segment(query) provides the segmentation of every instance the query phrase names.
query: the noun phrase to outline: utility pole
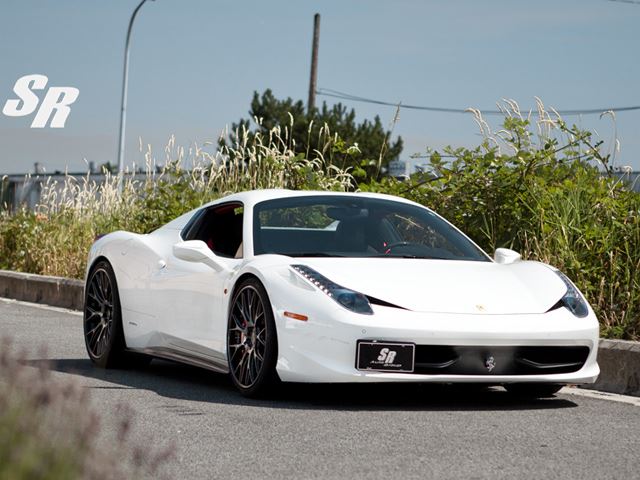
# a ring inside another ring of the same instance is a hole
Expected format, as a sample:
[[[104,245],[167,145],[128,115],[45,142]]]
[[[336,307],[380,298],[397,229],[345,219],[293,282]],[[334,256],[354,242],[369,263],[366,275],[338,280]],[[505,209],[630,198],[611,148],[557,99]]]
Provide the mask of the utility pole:
[[[308,113],[312,112],[315,107],[315,101],[317,86],[317,72],[318,52],[320,28],[320,14],[317,12],[314,16],[314,26],[312,50],[311,61],[310,81],[309,85],[308,108]]]
[[[140,2],[131,15],[128,27],[125,45],[125,50],[121,107],[118,156],[118,176],[117,183],[118,191],[121,195],[123,187],[124,163],[125,134],[126,132],[126,111],[128,84],[129,55],[130,45],[130,40],[133,24],[137,14],[140,9],[147,0],[141,0]]]

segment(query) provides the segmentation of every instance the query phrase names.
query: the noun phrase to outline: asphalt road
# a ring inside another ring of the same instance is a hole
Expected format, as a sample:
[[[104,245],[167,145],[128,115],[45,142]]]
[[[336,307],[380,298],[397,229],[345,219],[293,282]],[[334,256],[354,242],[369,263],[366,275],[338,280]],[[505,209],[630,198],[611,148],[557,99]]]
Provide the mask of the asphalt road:
[[[100,370],[93,367],[85,354],[80,314],[0,300],[0,336],[11,336],[17,345],[26,349],[33,365],[48,358],[59,377],[73,377],[90,390],[95,407],[109,417],[120,403],[127,403],[135,410],[135,436],[162,444],[174,441],[177,453],[167,468],[170,478],[300,478],[381,479],[430,478],[497,479],[501,478],[622,479],[640,478],[640,405],[585,396],[564,390],[554,398],[530,402],[513,399],[504,390],[422,386],[292,386],[270,401],[247,400],[235,392],[226,376],[158,360],[143,370]],[[43,342],[47,346],[48,354],[37,353]]]

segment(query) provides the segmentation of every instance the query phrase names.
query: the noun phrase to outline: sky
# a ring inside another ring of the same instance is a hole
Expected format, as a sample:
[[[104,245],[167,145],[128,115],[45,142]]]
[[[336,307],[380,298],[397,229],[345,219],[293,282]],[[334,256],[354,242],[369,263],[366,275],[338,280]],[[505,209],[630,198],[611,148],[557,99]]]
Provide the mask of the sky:
[[[313,14],[321,13],[318,86],[381,100],[439,107],[493,109],[502,98],[515,99],[524,110],[534,106],[536,96],[557,109],[585,109],[640,105],[640,30],[640,2],[600,0],[332,0],[314,1],[292,0],[148,0],[136,19],[132,35],[125,159],[129,163],[143,164],[140,142],[150,145],[161,163],[169,136],[175,135],[177,144],[187,146],[216,140],[224,127],[247,115],[253,92],[271,88],[277,96],[306,100],[308,93]],[[43,74],[49,78],[48,86],[70,86],[80,90],[63,129],[29,129],[34,115],[19,117],[0,116],[0,174],[32,172],[37,161],[50,173],[56,170],[85,171],[88,163],[117,163],[119,115],[125,37],[129,18],[139,0],[3,0],[0,4],[0,105],[15,97],[13,86],[22,75]],[[471,115],[402,110],[393,131],[406,141],[402,158],[450,145],[475,146],[482,140]],[[615,163],[640,169],[640,111],[618,112],[615,127],[621,148]],[[608,150],[615,130],[611,120],[594,114],[566,119],[598,132]],[[359,120],[379,115],[384,125],[391,125],[395,108],[348,101],[343,103],[356,109]],[[487,117],[497,130],[499,118]],[[336,102],[331,98],[318,96],[318,101]]]

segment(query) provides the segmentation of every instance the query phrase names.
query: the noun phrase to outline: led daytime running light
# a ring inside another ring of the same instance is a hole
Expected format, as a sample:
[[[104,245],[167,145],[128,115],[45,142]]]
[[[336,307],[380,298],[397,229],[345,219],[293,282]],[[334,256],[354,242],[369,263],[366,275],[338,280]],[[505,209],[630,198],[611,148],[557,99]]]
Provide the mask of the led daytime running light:
[[[362,314],[374,314],[369,301],[365,295],[339,285],[325,277],[310,267],[303,265],[290,265],[295,271],[316,287],[345,308],[351,311]]]

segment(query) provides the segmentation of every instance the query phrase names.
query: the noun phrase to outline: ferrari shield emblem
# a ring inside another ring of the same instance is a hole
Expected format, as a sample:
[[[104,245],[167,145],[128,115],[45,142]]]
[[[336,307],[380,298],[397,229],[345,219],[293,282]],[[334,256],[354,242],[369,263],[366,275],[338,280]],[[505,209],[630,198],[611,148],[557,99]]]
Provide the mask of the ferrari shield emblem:
[[[488,372],[491,372],[495,367],[495,358],[492,356],[490,356],[486,358],[485,363],[485,367],[487,368]]]

